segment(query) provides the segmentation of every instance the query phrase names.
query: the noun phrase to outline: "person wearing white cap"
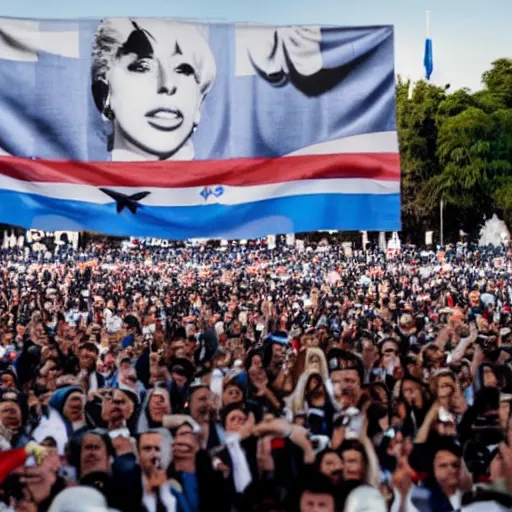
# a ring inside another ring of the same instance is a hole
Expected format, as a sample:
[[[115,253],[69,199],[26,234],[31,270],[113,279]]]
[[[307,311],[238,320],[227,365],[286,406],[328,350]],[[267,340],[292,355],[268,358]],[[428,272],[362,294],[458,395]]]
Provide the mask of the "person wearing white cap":
[[[58,494],[50,507],[49,512],[117,512],[116,510],[108,507],[105,497],[98,491],[90,487],[81,486],[77,486],[65,490]]]
[[[487,501],[481,502],[471,504],[467,506],[462,507],[461,512],[509,512],[510,508],[497,503],[492,501]]]
[[[383,495],[376,489],[368,485],[361,485],[351,491],[347,498],[344,509],[344,512],[387,512],[387,506]]]

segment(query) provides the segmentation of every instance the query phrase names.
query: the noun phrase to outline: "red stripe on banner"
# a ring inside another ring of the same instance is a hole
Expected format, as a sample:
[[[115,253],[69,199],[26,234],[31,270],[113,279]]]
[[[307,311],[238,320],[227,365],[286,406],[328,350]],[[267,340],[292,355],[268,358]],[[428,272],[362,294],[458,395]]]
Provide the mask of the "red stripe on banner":
[[[36,182],[85,184],[95,186],[153,187],[172,188],[218,185],[245,186],[258,185],[308,179],[349,178],[363,178],[396,181],[400,179],[399,153],[378,153],[348,154],[341,154],[292,156],[279,158],[249,158],[217,160],[129,162],[94,162],[47,160],[36,160],[18,157],[0,157],[0,173],[15,179]]]

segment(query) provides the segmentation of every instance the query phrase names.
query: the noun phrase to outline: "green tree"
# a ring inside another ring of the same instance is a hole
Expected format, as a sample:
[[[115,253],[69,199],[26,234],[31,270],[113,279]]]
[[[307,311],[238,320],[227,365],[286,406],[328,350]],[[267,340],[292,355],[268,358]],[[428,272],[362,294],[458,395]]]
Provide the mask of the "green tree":
[[[451,94],[424,82],[417,83],[410,98],[408,92],[410,83],[399,80],[397,87],[397,122],[400,140],[402,171],[402,204],[404,233],[411,238],[416,233],[422,236],[424,230],[436,228],[439,224],[439,204],[442,198],[445,205],[445,229],[446,239],[456,239],[460,228],[473,235],[477,233],[485,219],[497,213],[512,225],[512,59],[498,59],[483,76],[484,89],[475,93],[467,89],[460,89]]]
[[[456,91],[451,94],[448,94],[439,105],[437,113],[437,124],[438,126],[444,119],[453,117],[465,111],[466,109],[477,105],[477,100],[474,98],[469,89],[464,88]]]
[[[507,99],[502,87],[512,75],[505,59],[494,63],[493,68],[484,74],[485,89],[474,94],[464,89],[451,94],[440,104],[437,117],[438,139],[437,153],[442,171],[431,178],[424,189],[427,202],[427,209],[435,207],[442,198],[447,206],[447,217],[451,223],[452,233],[457,230],[457,226],[474,235],[479,229],[484,220],[496,212],[503,214],[509,210],[512,214],[512,204],[504,190],[512,186],[512,109],[506,105]]]
[[[492,63],[492,68],[484,73],[482,77],[482,80],[485,85],[486,90],[499,97],[505,107],[512,108],[512,59],[508,58],[503,58],[497,60]]]
[[[503,164],[500,168],[501,172],[497,175],[494,190],[495,205],[500,209],[501,213],[508,225],[512,227],[512,171],[510,167],[512,160],[512,127],[511,123],[512,107],[512,59],[503,58],[493,62],[491,69],[483,74],[483,81],[486,87],[483,91],[475,94],[483,108],[491,109],[494,113],[497,124],[500,148],[500,161],[506,160],[509,165]]]
[[[492,204],[496,173],[501,171],[500,167],[506,167],[507,163],[496,158],[497,142],[494,114],[487,114],[478,108],[472,106],[452,117],[444,118],[439,123],[438,146],[438,155],[443,171],[431,178],[425,189],[425,197],[431,209],[443,199],[448,209],[446,216],[472,235],[479,226]]]
[[[438,225],[437,214],[423,199],[422,194],[423,188],[430,179],[440,173],[441,169],[437,152],[437,131],[436,117],[440,105],[446,97],[446,89],[437,87],[423,81],[416,83],[413,89],[410,81],[403,81],[399,76],[397,87],[397,126],[400,144],[401,168],[402,226],[402,237],[415,243],[423,243],[424,231]]]

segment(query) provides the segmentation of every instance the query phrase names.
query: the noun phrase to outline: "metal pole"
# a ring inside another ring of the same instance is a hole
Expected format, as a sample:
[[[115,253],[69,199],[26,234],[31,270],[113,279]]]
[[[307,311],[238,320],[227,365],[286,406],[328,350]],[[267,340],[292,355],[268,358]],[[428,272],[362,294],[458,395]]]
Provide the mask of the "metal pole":
[[[444,245],[444,202],[442,198],[441,197],[440,204],[440,244],[442,248]]]

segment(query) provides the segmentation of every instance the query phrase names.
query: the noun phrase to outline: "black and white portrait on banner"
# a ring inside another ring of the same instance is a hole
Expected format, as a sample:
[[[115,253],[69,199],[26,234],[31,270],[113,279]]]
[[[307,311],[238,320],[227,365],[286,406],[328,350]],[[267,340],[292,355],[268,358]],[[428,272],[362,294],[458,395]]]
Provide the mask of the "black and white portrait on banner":
[[[202,104],[216,78],[216,62],[207,41],[207,26],[199,26],[163,19],[112,18],[102,21],[97,29],[93,44],[92,65],[92,90],[95,103],[105,120],[112,124],[110,148],[112,161],[177,160],[194,160],[194,149],[190,139],[200,122]]]

